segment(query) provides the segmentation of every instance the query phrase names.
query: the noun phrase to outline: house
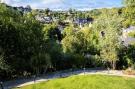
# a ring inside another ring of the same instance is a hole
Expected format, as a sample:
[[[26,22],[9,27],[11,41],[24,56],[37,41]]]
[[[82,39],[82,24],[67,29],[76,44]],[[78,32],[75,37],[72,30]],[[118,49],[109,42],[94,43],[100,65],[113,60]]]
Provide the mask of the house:
[[[37,18],[35,19],[42,23],[48,24],[53,22],[53,21],[52,17],[48,16],[38,15],[34,18]]]
[[[44,22],[44,20],[43,16],[38,15],[34,17],[36,18],[35,19],[42,23]]]
[[[134,32],[135,30],[135,26],[129,26],[131,27],[124,29],[123,27],[122,33],[124,38],[128,38],[127,37],[130,32]]]
[[[135,38],[129,36],[128,34],[131,32],[135,32],[135,26],[130,26],[130,27],[125,29],[123,28],[122,32],[122,36],[120,38],[123,44],[123,45],[127,46],[135,42]]]
[[[135,31],[135,26],[130,26],[129,28],[123,29],[123,32],[129,33]]]
[[[54,17],[51,19],[55,22],[58,22],[60,19],[58,17]]]
[[[43,17],[45,21],[45,23],[52,23],[53,21],[52,17],[48,16],[44,16],[46,17]]]
[[[65,22],[59,22],[58,24],[58,28],[60,31],[62,35],[63,32],[65,27],[69,26],[69,23]]]
[[[78,18],[76,19],[75,19],[73,23],[76,25],[77,25],[81,28],[86,24],[90,25],[89,26],[90,28],[93,21],[93,18]]]

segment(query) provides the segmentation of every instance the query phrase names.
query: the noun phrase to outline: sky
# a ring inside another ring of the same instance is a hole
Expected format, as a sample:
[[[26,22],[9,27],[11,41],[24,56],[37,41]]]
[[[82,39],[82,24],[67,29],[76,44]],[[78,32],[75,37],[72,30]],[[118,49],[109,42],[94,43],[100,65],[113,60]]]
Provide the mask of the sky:
[[[99,8],[106,8],[117,7],[121,7],[122,5],[122,0],[1,0],[4,2],[12,6],[23,6],[30,5],[32,8],[37,9],[42,9],[49,8],[53,10],[66,10],[70,8],[72,8],[80,10],[89,10]]]

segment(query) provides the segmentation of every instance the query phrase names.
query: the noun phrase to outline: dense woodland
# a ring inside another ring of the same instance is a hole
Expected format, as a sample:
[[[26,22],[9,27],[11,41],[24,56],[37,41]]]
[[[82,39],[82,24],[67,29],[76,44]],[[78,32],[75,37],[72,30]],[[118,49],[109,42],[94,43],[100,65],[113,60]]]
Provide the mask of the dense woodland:
[[[49,24],[43,24],[35,19],[35,15],[42,12],[37,10],[32,10],[32,12],[27,13],[23,14],[19,11],[7,6],[6,4],[0,4],[0,79],[10,79],[19,77],[24,76],[28,76],[37,74],[41,74],[51,72],[62,70],[72,69],[93,68],[99,67],[104,68],[121,69],[125,69],[129,67],[135,68],[135,45],[133,44],[127,47],[123,45],[119,38],[122,34],[122,28],[127,28],[135,25],[135,0],[124,0],[124,7],[119,8],[105,9],[107,8],[101,9],[97,9],[89,11],[85,11],[83,12],[70,9],[69,11],[72,15],[68,16],[68,11],[66,15],[55,11],[51,11],[48,9],[42,11],[46,16],[50,12],[52,13],[48,15],[56,16],[61,17],[60,21],[55,23]],[[79,27],[75,27],[71,24],[65,27],[64,31],[61,33],[57,27],[58,23],[66,19],[67,17],[70,18],[78,18],[76,17],[85,18],[90,17],[94,18],[94,22],[93,22],[91,27],[86,26],[80,29]]]

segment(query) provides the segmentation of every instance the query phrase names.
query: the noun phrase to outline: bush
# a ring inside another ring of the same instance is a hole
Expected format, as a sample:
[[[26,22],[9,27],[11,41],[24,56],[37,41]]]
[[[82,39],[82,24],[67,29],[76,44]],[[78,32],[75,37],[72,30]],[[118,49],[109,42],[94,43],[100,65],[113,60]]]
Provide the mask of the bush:
[[[128,68],[127,70],[123,71],[124,74],[131,75],[135,75],[135,70],[131,69],[133,68]]]
[[[135,32],[131,32],[127,34],[129,35],[128,36],[135,38]]]

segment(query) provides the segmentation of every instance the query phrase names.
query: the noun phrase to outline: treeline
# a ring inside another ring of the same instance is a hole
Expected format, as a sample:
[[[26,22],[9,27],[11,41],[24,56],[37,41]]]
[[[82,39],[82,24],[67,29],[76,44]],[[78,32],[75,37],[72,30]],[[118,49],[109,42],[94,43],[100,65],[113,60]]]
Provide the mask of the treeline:
[[[96,10],[94,11],[82,13],[84,15],[94,16],[95,20],[91,28],[86,25],[86,26],[82,28],[76,28],[71,24],[68,26],[61,32],[58,28],[56,23],[46,25],[42,24],[35,20],[35,13],[31,12],[23,15],[18,11],[10,7],[8,7],[4,4],[0,4],[0,79],[9,79],[18,77],[23,76],[27,76],[55,71],[67,69],[88,68],[100,67],[118,69],[125,69],[128,67],[135,66],[135,59],[134,55],[135,45],[130,45],[129,47],[125,47],[119,39],[122,33],[122,29],[134,24],[134,12],[135,8],[134,5],[129,5],[123,8],[107,9]],[[46,13],[48,14],[48,10]]]
[[[44,37],[44,32],[43,34],[42,28],[43,26],[33,18],[32,18],[31,14],[23,15],[19,12],[14,10],[13,8],[9,8],[4,4],[0,4],[0,77],[3,78],[8,78],[15,77],[19,75],[25,75],[25,73],[34,73],[38,66],[41,68],[43,68],[47,66],[45,65],[49,63],[48,59],[50,59],[50,57],[46,51],[46,41]],[[40,63],[42,63],[41,64],[37,64]],[[43,66],[42,64],[43,63]]]

